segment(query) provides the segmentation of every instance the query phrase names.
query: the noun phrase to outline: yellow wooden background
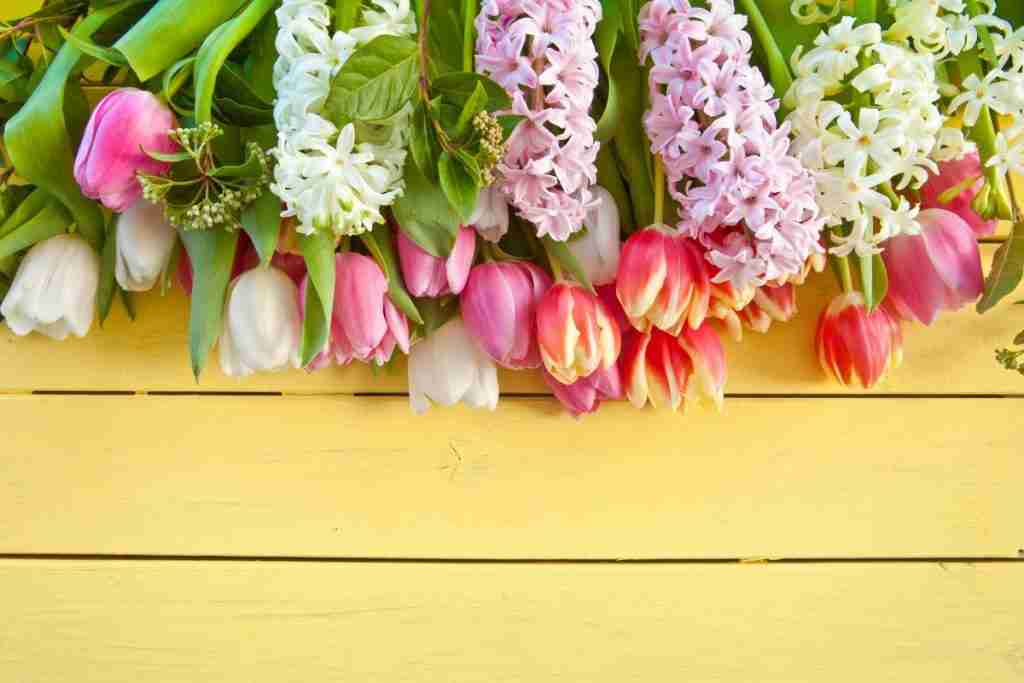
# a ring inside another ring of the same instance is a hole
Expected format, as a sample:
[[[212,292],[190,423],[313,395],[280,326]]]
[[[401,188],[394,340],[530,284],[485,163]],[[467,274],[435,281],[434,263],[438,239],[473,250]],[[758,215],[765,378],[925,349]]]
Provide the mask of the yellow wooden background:
[[[827,275],[802,288],[797,320],[729,345],[730,395],[724,413],[661,414],[614,404],[579,423],[563,414],[534,375],[504,374],[502,404],[495,414],[453,408],[415,418],[408,410],[403,372],[375,375],[363,367],[230,380],[212,366],[198,386],[190,376],[186,345],[186,301],[180,293],[140,297],[138,321],[129,321],[118,303],[104,330],[66,344],[0,333],[0,411],[6,427],[0,453],[0,681],[481,681],[719,681],[740,682],[851,681],[1007,682],[1024,680],[1024,407],[1024,378],[998,368],[992,354],[1024,326],[1024,309],[1005,305],[983,318],[968,309],[907,333],[905,365],[872,394],[841,390],[821,378],[811,346],[815,316],[836,289]],[[2,15],[16,14],[33,0],[6,0]],[[982,246],[988,263],[996,245]]]

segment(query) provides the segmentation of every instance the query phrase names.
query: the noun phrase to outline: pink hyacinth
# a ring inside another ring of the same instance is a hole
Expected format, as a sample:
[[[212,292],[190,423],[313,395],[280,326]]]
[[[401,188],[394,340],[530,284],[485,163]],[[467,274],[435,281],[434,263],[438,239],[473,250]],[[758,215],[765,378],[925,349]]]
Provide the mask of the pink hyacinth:
[[[649,83],[652,106],[643,119],[653,152],[660,156],[672,195],[679,205],[679,231],[698,240],[708,251],[705,257],[718,269],[714,282],[729,282],[740,292],[768,283],[780,283],[801,272],[810,256],[823,251],[818,238],[825,221],[817,207],[814,180],[789,152],[789,125],[777,127],[775,116],[778,103],[760,71],[750,63],[751,38],[744,29],[746,18],[735,13],[731,0],[710,0],[708,9],[691,6],[688,0],[651,0],[640,12],[641,56],[653,62]]]
[[[374,260],[364,255],[352,252],[346,252],[335,255],[336,268],[334,302],[328,346],[309,364],[309,369],[314,370],[328,366],[333,362],[339,365],[345,365],[356,360],[383,365],[390,360],[396,347],[408,354],[410,347],[410,330],[407,318],[390,300],[386,275]],[[308,277],[303,283],[300,292],[303,311],[309,286]]]
[[[486,0],[476,20],[478,35],[476,46],[477,70],[501,84],[513,98],[512,113],[524,117],[510,137],[506,155],[498,165],[499,186],[522,217],[534,224],[539,234],[563,241],[582,227],[586,212],[594,202],[590,188],[596,181],[596,161],[599,145],[594,137],[597,125],[588,114],[599,79],[596,50],[591,39],[602,13],[599,0]]]

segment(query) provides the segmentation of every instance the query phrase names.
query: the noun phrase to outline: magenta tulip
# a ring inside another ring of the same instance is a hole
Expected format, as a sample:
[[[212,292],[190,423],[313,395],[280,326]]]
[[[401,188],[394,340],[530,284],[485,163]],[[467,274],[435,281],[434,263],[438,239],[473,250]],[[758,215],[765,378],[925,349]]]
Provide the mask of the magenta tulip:
[[[408,354],[410,346],[410,330],[407,318],[393,303],[388,295],[388,283],[385,274],[372,258],[353,252],[336,254],[336,271],[334,305],[328,346],[310,364],[309,369],[319,369],[334,363],[344,365],[356,360],[383,365],[390,360],[396,347]],[[303,283],[301,294],[303,309],[309,285],[308,278]]]
[[[892,310],[904,320],[931,325],[941,310],[954,311],[977,300],[983,292],[983,279],[979,248],[973,231],[967,222],[952,212],[941,209],[931,209],[920,212],[918,219],[922,229],[919,235],[900,235],[887,241],[882,256],[885,262],[889,283],[887,302]]]
[[[449,294],[460,294],[465,287],[475,255],[476,233],[472,228],[462,227],[459,231],[450,255],[445,259],[437,257],[424,250],[402,232],[398,232],[397,243],[402,273],[407,289],[415,297],[437,297]]]
[[[116,212],[123,212],[142,198],[142,189],[136,174],[163,175],[170,169],[171,164],[153,159],[146,152],[174,153],[179,149],[177,143],[167,135],[177,124],[174,114],[154,95],[146,91],[133,88],[121,88],[107,95],[93,111],[78,150],[74,168],[74,176],[85,196],[101,201],[104,206]]]
[[[600,370],[569,385],[563,384],[545,370],[543,374],[546,383],[552,392],[567,410],[575,417],[596,412],[604,400],[619,400],[623,394],[620,368],[617,364],[607,369]]]
[[[998,224],[998,220],[985,220],[972,208],[971,203],[984,185],[983,171],[978,153],[973,152],[959,160],[943,162],[939,166],[939,173],[930,177],[920,190],[921,204],[922,209],[946,209],[956,214],[966,221],[977,237],[992,236]]]
[[[463,317],[466,327],[481,349],[500,365],[512,369],[536,368],[542,363],[535,333],[536,307],[539,300],[552,284],[551,278],[537,266],[527,262],[486,262],[473,268],[460,298]]]

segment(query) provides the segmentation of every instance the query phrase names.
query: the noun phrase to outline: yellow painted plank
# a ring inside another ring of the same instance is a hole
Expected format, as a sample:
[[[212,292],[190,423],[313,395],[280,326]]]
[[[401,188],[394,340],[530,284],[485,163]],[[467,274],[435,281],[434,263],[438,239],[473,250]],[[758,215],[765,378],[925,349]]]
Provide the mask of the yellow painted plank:
[[[557,680],[602,683],[677,681],[736,683],[850,682],[1017,683],[1024,678],[1024,563],[969,565],[901,564],[791,565],[525,565],[0,561],[5,622],[0,637],[0,679],[11,681],[96,683],[198,681],[346,681],[512,683]]]
[[[25,338],[14,337],[5,326],[0,329],[0,392],[39,390],[202,391],[280,391],[294,393],[318,393],[405,392],[406,386],[404,363],[390,371],[374,371],[362,364],[310,374],[297,371],[238,380],[222,376],[214,356],[200,385],[192,379],[187,353],[187,300],[178,290],[164,298],[155,292],[138,298],[138,321],[130,322],[118,302],[107,326],[84,339],[60,343],[35,335]],[[907,329],[906,362],[875,393],[974,394],[1024,394],[1024,378],[1006,371],[994,362],[994,349],[1008,344],[1024,324],[1024,309],[1015,308],[1008,302],[983,317],[968,309],[941,318],[932,328],[917,326]],[[822,274],[799,291],[800,314],[789,324],[775,326],[766,336],[748,332],[744,343],[728,342],[729,392],[744,394],[796,394],[849,393],[823,377],[812,347],[817,316],[837,290],[831,274]],[[548,393],[536,372],[507,372],[501,374],[501,386],[505,393]],[[990,260],[996,245],[984,245],[985,257]],[[1024,297],[1023,286],[1012,299]]]
[[[606,418],[574,422],[547,399],[510,399],[498,414],[458,409],[412,418],[403,398],[348,397],[22,396],[0,399],[6,430],[0,465],[0,553],[69,553],[368,557],[377,558],[752,558],[1016,556],[1024,546],[1024,516],[1021,399],[733,399],[723,415],[696,409],[684,417],[611,405]]]

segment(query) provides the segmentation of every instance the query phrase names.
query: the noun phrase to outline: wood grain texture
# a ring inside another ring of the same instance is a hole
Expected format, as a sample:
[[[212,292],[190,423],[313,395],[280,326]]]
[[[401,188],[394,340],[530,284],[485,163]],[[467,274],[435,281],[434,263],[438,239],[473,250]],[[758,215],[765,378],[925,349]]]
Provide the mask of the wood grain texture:
[[[187,301],[180,290],[163,297],[154,292],[137,298],[138,320],[131,323],[118,302],[104,330],[96,329],[85,339],[57,343],[37,335],[17,339],[4,325],[0,330],[0,392],[49,391],[205,391],[313,393],[390,393],[406,391],[404,362],[393,369],[376,371],[362,364],[310,373],[299,370],[238,380],[221,375],[215,353],[199,385],[191,375],[187,346]],[[1024,285],[1017,294],[983,317],[970,308],[941,317],[932,327],[907,326],[904,365],[873,391],[880,394],[1024,394],[1024,379],[1003,369],[994,361],[994,348],[1006,346],[1024,325],[1024,310],[1009,303],[1024,296]],[[729,374],[728,392],[740,394],[840,394],[865,392],[844,389],[823,377],[812,347],[817,316],[837,290],[830,274],[821,274],[799,291],[800,313],[792,323],[774,326],[768,334],[747,333],[744,343],[727,342]],[[505,394],[548,393],[536,372],[506,372],[501,374],[501,388]],[[985,258],[990,261],[996,245],[983,245]]]
[[[751,558],[1015,556],[1024,545],[1024,516],[1021,399],[738,399],[727,401],[724,415],[695,408],[686,417],[610,404],[600,417],[576,423],[547,399],[507,400],[495,414],[458,408],[413,418],[404,399],[356,397],[122,397],[21,396],[0,399],[7,430],[0,470],[0,553],[71,553],[367,557],[378,558]]]
[[[0,679],[12,681],[97,683],[226,681],[349,681],[503,683],[559,680],[615,683],[673,681],[787,683],[817,681],[891,683],[1017,683],[1024,678],[1024,563],[975,565],[891,564],[720,566],[682,565],[537,565],[58,562],[0,562],[5,624],[0,633]]]

